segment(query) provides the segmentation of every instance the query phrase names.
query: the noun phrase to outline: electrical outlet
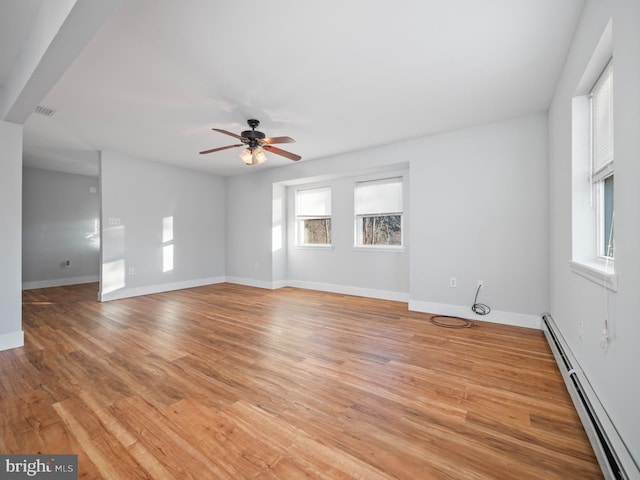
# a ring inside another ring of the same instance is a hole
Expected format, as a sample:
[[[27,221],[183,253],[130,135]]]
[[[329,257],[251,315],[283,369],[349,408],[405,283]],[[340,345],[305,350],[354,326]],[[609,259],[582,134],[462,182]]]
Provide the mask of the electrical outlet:
[[[479,289],[484,289],[484,281],[482,280],[478,280],[477,283],[477,287],[481,288]]]
[[[579,333],[578,331],[579,339],[581,340],[583,339],[584,331],[584,322],[582,321],[580,321],[579,328]]]
[[[452,288],[456,288],[457,286],[457,279],[454,277],[450,277],[449,280],[449,287]]]
[[[131,276],[135,274],[135,272],[134,267],[129,267],[128,274]]]

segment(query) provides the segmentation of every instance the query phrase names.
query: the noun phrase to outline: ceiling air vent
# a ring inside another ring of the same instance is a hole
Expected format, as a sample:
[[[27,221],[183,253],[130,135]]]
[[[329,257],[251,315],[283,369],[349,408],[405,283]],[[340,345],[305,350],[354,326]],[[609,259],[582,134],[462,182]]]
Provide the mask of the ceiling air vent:
[[[51,117],[58,111],[54,109],[49,107],[41,106],[37,106],[34,112],[48,117]]]

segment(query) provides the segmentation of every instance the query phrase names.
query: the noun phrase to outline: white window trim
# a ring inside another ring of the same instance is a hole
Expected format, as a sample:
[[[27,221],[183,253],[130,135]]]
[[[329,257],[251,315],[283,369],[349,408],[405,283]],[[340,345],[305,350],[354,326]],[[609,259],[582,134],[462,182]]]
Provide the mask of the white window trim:
[[[612,261],[598,261],[590,262],[570,260],[569,263],[571,271],[599,285],[604,287],[613,292],[617,292],[618,288],[618,277],[614,270],[614,266]]]
[[[354,240],[353,250],[358,251],[369,252],[374,251],[378,252],[393,253],[403,252],[405,249],[405,217],[406,195],[406,179],[405,174],[391,175],[357,180],[354,184]],[[379,216],[392,215],[401,215],[401,232],[400,245],[366,245],[358,243],[359,236],[358,227],[358,221],[359,217],[368,216],[372,215],[367,215],[357,214],[355,211],[357,207],[355,200],[355,192],[359,183],[383,183],[398,180],[402,187],[402,200],[403,212],[392,212],[380,213]]]
[[[296,216],[295,219],[295,247],[305,249],[329,249],[333,247],[332,243],[323,244],[319,243],[302,243],[300,236],[300,225],[301,221],[306,220],[312,219],[327,218],[332,219],[332,216],[324,217],[302,217]],[[333,232],[331,232],[331,241],[333,241]]]
[[[305,250],[333,250],[334,246],[331,244],[296,244],[295,247],[296,249]]]
[[[355,251],[370,252],[391,253],[395,253],[404,252],[406,249],[404,245],[364,245],[360,246],[354,246],[353,249]]]
[[[590,105],[590,152],[592,191],[592,197],[595,202],[595,213],[596,257],[613,262],[615,258],[607,256],[608,236],[609,232],[604,232],[605,202],[605,194],[604,183],[606,179],[614,175],[614,140],[612,112],[612,101],[613,91],[604,89],[605,82],[613,77],[613,62],[610,58],[606,65],[594,83],[589,93]],[[597,111],[605,113],[608,119],[606,123],[607,129],[603,132],[600,128],[600,123],[594,123],[595,107],[594,97],[599,93],[596,92],[604,92],[609,95],[603,97],[609,102],[599,104],[603,107]],[[596,140],[605,137],[604,147],[601,151],[595,144]],[[597,154],[605,152],[604,159]],[[596,135],[596,131],[600,131],[600,135]]]
[[[331,199],[333,194],[331,185],[319,185],[311,186],[307,185],[294,190],[294,214],[295,236],[295,247],[302,249],[332,249],[333,247],[332,243],[322,244],[306,243],[302,242],[300,230],[300,225],[301,221],[311,219],[328,219],[332,220],[333,216],[331,210]],[[324,189],[329,191],[329,215],[324,216],[322,215],[312,216],[298,215],[298,193],[302,191],[311,190],[322,190]],[[331,232],[331,242],[333,242],[333,232]],[[333,220],[332,222],[332,231],[333,229]]]
[[[615,174],[611,171],[609,175],[600,179],[593,184],[595,203],[595,208],[596,240],[597,258],[602,261],[606,261],[614,265],[615,259],[615,248],[614,251],[614,257],[611,257],[606,254],[609,238],[609,232],[606,231],[605,226],[605,187],[604,180]],[[614,222],[612,221],[613,230],[615,230]]]
[[[572,110],[572,159],[572,257],[569,261],[569,267],[572,272],[608,289],[617,292],[617,276],[615,272],[615,260],[599,255],[597,220],[595,209],[595,185],[591,162],[590,141],[589,137],[589,146],[585,151],[587,136],[583,130],[587,125],[579,122],[587,122],[590,127],[591,117],[587,113],[590,108],[590,93],[595,83],[612,59],[612,23],[610,19],[578,85],[573,99]],[[609,174],[604,171],[610,168],[613,174],[613,160],[609,166],[597,172],[600,180]],[[580,191],[579,195],[587,195],[586,203],[576,202],[576,190]],[[590,232],[591,239],[584,242],[586,232]],[[590,215],[587,211],[590,195],[591,201]]]

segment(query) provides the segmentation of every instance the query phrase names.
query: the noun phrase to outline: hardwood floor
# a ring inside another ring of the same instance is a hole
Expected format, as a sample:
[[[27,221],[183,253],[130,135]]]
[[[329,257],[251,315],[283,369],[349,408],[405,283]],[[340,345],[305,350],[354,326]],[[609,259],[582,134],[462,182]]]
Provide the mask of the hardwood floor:
[[[96,302],[96,284],[25,291],[23,311],[25,347],[0,353],[0,453],[77,453],[81,478],[230,479],[594,479],[603,477],[542,332],[482,322],[472,329],[448,329],[431,325],[428,315],[407,311],[406,304],[289,288],[273,291],[223,284],[104,303]]]

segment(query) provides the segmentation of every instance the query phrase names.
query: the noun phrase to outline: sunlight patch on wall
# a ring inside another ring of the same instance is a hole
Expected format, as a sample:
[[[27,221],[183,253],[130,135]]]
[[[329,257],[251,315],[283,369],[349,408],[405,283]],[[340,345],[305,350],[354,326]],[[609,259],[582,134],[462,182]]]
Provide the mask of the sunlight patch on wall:
[[[91,247],[97,250],[100,248],[100,227],[99,220],[97,217],[93,222],[92,230],[85,233],[85,238],[89,240]]]
[[[174,266],[173,261],[174,259],[173,254],[173,250],[174,246],[171,244],[163,246],[163,273],[173,270]]]
[[[174,248],[173,241],[174,237],[173,222],[173,216],[163,217],[163,232],[162,237],[163,247],[162,251],[163,255],[163,273],[164,273],[174,270]]]
[[[173,240],[173,216],[163,217],[163,234],[162,239],[163,243],[169,242]]]
[[[102,294],[107,294],[125,287],[125,263],[124,259],[121,259],[104,263],[102,267]]]
[[[272,228],[272,253],[277,251],[281,249],[282,247],[282,225],[274,225]]]

